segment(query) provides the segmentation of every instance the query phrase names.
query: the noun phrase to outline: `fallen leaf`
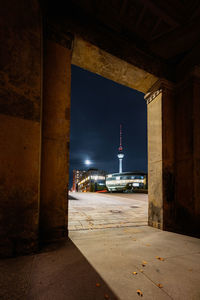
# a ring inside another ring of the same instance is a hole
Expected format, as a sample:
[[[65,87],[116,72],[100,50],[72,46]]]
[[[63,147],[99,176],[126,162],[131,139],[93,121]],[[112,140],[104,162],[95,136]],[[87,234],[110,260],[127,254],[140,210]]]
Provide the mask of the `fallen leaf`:
[[[142,297],[143,295],[142,291],[138,289],[137,292],[138,295]]]
[[[132,274],[137,275],[137,272],[132,272]]]
[[[145,267],[147,263],[146,261],[143,261],[142,264],[143,267]]]
[[[157,256],[156,257],[157,259],[161,261],[164,261],[164,258]]]
[[[152,246],[150,244],[146,244],[147,247]]]
[[[159,283],[159,284],[156,285],[160,288],[164,287],[163,286],[163,285]]]
[[[188,269],[188,271],[193,271],[193,269]]]
[[[104,297],[105,299],[109,299],[109,295],[107,294],[105,294]]]
[[[96,283],[96,287],[100,287],[100,283]]]
[[[142,274],[144,272],[141,268],[140,271]]]

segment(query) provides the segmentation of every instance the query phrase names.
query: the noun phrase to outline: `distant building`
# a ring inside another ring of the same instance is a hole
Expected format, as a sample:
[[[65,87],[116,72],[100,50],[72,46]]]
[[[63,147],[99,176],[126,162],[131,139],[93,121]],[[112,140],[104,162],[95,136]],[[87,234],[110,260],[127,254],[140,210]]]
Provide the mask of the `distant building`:
[[[80,170],[73,170],[73,181],[72,190],[73,192],[77,192],[78,190],[78,182],[79,182],[81,177],[83,176],[86,171]]]
[[[94,169],[89,169],[89,170],[85,172],[79,180],[78,183],[78,191],[83,192],[93,192],[100,191],[106,189],[105,180],[106,176],[106,172],[102,170]]]
[[[108,191],[112,192],[117,191],[132,191],[140,189],[147,189],[147,174],[143,172],[125,172],[121,173],[117,173],[109,174],[106,176],[106,186],[108,190]]]

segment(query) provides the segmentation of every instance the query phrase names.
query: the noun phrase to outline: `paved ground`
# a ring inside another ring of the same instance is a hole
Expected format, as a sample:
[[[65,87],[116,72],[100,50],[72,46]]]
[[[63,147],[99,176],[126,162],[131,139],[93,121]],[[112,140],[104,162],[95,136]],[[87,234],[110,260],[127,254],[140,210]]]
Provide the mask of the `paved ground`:
[[[73,231],[69,234],[71,239],[91,265],[101,277],[103,281],[109,286],[115,296],[110,295],[110,299],[132,300],[141,298],[137,294],[137,289],[143,293],[142,299],[153,300],[171,299],[178,300],[200,300],[200,240],[195,238],[168,232],[164,232],[147,226],[138,226],[140,227],[117,228],[77,231]],[[137,272],[136,276],[132,272]]]
[[[95,193],[70,193],[69,198],[69,230],[75,230],[98,229],[109,228],[147,225],[148,203],[148,194],[133,194],[115,193],[111,194]]]
[[[200,300],[200,240],[195,238],[168,232],[161,231],[142,224],[146,219],[146,199],[139,195],[137,199],[130,200],[130,195],[109,196],[105,195],[97,196],[87,194],[82,197],[90,197],[87,201],[89,207],[95,208],[85,215],[80,214],[81,229],[75,228],[76,224],[71,223],[70,239],[62,244],[48,247],[38,254],[10,259],[0,260],[0,300],[7,300],[86,300],[115,299],[126,300],[140,299],[141,297],[138,293],[142,293],[142,299],[153,300],[171,299],[184,300]],[[71,213],[80,212],[82,206],[77,206],[85,200],[81,198],[82,200],[70,200]],[[94,216],[100,215],[100,204],[95,204],[96,199],[101,200],[105,207],[101,213],[103,217],[95,220]],[[133,221],[131,216],[135,216],[136,208],[128,211],[128,206],[139,206],[140,216]],[[114,208],[118,211],[120,206],[123,213],[108,213]],[[88,214],[92,218],[93,230],[87,220]],[[125,223],[118,225],[117,215],[124,218],[120,220]],[[125,215],[131,218],[132,225],[127,221]],[[98,225],[103,225],[97,229],[93,228]],[[99,212],[95,213],[97,206]],[[109,223],[109,228],[105,227]]]

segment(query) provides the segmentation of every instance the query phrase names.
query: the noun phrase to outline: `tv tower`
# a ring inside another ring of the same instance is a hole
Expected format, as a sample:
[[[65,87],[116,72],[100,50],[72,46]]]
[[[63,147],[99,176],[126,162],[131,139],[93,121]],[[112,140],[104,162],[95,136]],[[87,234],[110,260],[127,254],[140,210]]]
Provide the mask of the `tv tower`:
[[[120,145],[118,149],[118,152],[119,150],[117,157],[118,155],[119,161],[119,173],[122,173],[122,160],[124,157],[124,155],[122,151],[123,151],[122,144],[122,126],[120,123]]]

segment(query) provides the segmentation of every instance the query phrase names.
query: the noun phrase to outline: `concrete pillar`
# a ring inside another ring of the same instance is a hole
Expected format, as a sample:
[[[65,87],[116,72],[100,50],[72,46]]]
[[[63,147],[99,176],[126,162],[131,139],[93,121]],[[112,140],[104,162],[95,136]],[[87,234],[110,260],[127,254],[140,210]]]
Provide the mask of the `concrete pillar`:
[[[148,223],[151,226],[161,229],[165,229],[165,219],[168,219],[167,213],[173,214],[174,196],[174,106],[173,85],[166,81],[160,80],[154,85],[146,95],[148,116],[148,192],[149,200]]]
[[[150,226],[162,229],[191,235],[200,236],[200,135],[200,68],[196,67],[185,79],[175,85],[165,81],[161,80],[156,83],[145,97],[147,99],[148,113],[148,176],[149,198],[149,217],[148,222]]]
[[[38,239],[39,203],[40,158],[40,134],[41,130],[40,126],[41,94],[41,31],[40,12],[37,0],[25,1],[21,0],[17,1],[9,0],[11,1],[1,1],[0,18],[1,44],[0,67],[0,175],[0,256],[10,256],[28,253],[37,249]]]
[[[193,111],[192,115],[193,123],[193,147],[194,151],[193,158],[193,162],[194,170],[193,168],[194,182],[194,214],[192,220],[194,221],[192,224],[192,228],[189,228],[189,231],[193,231],[196,236],[200,237],[200,100],[199,102],[200,96],[200,67],[195,67],[192,75],[193,79]]]
[[[44,65],[43,104],[43,116],[42,139],[41,175],[41,191],[40,214],[40,237],[41,243],[52,242],[67,237],[67,200],[68,185],[69,145],[70,115],[70,99],[71,77],[71,37],[62,36],[52,29],[48,28],[45,33],[44,50]]]
[[[178,232],[194,235],[200,237],[200,99],[200,67],[195,67],[187,76],[184,80],[177,85],[176,92],[176,105],[175,109],[176,113],[176,135],[175,144],[176,166],[176,180],[175,184],[176,188],[175,193],[175,217],[173,225]]]

